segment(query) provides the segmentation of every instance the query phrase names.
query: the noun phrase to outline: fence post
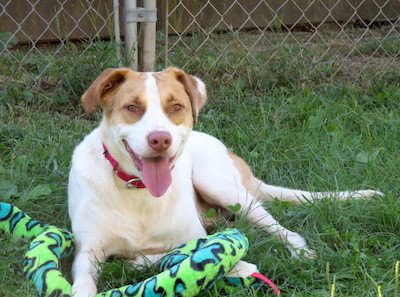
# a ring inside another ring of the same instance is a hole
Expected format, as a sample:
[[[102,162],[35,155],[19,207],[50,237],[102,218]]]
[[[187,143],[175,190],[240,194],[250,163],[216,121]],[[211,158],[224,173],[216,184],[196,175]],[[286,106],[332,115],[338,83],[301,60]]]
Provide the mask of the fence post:
[[[138,58],[137,27],[137,23],[129,19],[129,15],[131,11],[137,9],[137,4],[136,0],[124,0],[124,21],[125,43],[125,56],[128,63],[129,67],[136,71],[138,70]]]
[[[142,63],[142,71],[154,71],[155,66],[156,38],[156,20],[148,20],[144,23],[143,34],[143,38],[144,38],[143,42]],[[156,0],[144,0],[144,8],[148,10],[156,10]]]
[[[117,0],[113,0],[114,14],[114,35],[116,46],[116,51],[118,67],[121,67],[121,52],[120,48],[121,44],[120,30],[119,13],[119,1]]]

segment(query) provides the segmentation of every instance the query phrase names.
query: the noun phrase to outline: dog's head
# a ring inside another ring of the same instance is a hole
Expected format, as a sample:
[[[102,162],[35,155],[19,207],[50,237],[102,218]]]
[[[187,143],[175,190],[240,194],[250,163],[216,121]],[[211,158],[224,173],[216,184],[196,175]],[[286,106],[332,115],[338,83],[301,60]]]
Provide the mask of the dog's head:
[[[102,133],[102,139],[113,157],[117,160],[124,171],[130,174],[140,176],[143,182],[153,196],[161,196],[168,188],[171,182],[170,170],[182,151],[185,142],[197,120],[199,112],[206,100],[206,90],[203,82],[199,79],[184,72],[177,68],[168,68],[162,72],[152,73],[143,73],[135,72],[127,68],[106,69],[93,83],[83,95],[82,100],[85,111],[91,114],[100,104],[103,108]]]

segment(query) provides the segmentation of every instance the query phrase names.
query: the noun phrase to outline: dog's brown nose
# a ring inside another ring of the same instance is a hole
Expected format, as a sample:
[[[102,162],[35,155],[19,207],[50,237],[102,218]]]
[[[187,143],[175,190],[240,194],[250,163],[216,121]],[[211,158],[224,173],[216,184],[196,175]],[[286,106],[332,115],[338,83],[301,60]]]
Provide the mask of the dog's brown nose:
[[[170,147],[172,140],[170,133],[165,131],[152,131],[148,136],[148,142],[149,146],[153,148],[156,151],[161,152],[166,150]]]

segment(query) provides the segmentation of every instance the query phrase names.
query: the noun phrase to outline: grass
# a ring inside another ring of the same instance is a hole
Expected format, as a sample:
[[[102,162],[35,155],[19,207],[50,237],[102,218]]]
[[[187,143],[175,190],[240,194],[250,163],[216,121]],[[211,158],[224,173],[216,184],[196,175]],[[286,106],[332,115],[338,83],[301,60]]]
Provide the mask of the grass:
[[[369,40],[359,47],[359,53],[366,55],[378,55],[382,56],[386,55],[394,57],[400,53],[400,38],[398,37],[390,37],[392,38],[380,39],[376,40],[378,39]]]
[[[237,56],[232,50],[223,60],[204,50],[185,67],[191,73],[205,78],[209,94],[209,101],[202,113],[196,129],[207,132],[223,140],[229,148],[244,158],[254,170],[255,174],[269,183],[289,187],[321,191],[369,188],[382,190],[387,196],[363,200],[338,201],[333,198],[301,205],[294,205],[277,201],[265,205],[271,213],[286,227],[303,235],[319,258],[312,260],[291,258],[282,243],[274,237],[253,228],[240,218],[234,225],[246,232],[251,244],[246,260],[257,264],[260,270],[280,286],[283,296],[380,296],[399,296],[399,275],[395,276],[395,265],[400,259],[400,149],[400,70],[384,72],[377,79],[365,72],[356,80],[348,79],[334,63],[313,63],[313,57],[319,56],[317,50],[301,50],[295,46],[282,46],[277,56],[272,58],[259,54],[260,63],[253,63],[251,58],[237,64],[233,75],[226,76]],[[89,50],[72,44],[55,65],[48,66],[40,80],[31,80],[52,53],[50,48],[28,62],[30,69],[28,73],[14,67],[10,57],[1,57],[0,66],[4,80],[0,96],[0,200],[14,203],[35,218],[64,227],[70,226],[67,214],[66,189],[70,158],[74,147],[98,122],[100,113],[89,117],[83,115],[78,103],[80,95],[102,68],[110,67],[114,63],[111,43],[100,42]],[[34,289],[22,279],[21,262],[27,242],[1,235],[0,240],[0,296],[34,296]],[[130,270],[126,262],[114,260],[105,264],[99,283],[99,289],[104,290],[139,281],[158,272],[155,266],[141,271]],[[266,286],[257,290],[239,289],[227,296],[263,296],[272,293]],[[214,289],[198,296],[216,296],[221,294]],[[70,261],[64,261],[65,274],[69,275]],[[88,53],[77,59],[75,53],[85,49]],[[210,65],[209,69],[203,67],[204,60]],[[261,67],[262,59],[266,59],[265,67]],[[15,56],[24,54],[15,50]]]

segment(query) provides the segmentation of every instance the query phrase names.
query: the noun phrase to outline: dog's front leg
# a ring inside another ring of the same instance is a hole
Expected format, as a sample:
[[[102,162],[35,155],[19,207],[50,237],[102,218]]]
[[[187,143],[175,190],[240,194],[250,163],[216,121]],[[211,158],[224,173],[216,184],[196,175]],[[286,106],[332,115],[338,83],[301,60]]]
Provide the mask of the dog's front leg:
[[[76,255],[73,264],[72,269],[73,285],[72,289],[74,297],[94,297],[97,292],[96,282],[99,268],[98,263],[106,260],[103,252],[96,253],[92,250],[87,250],[85,251],[79,251]]]
[[[138,270],[154,265],[167,255],[167,253],[159,253],[161,254],[147,255],[141,255],[134,259],[128,260],[126,261],[132,265],[132,269],[140,269]]]

